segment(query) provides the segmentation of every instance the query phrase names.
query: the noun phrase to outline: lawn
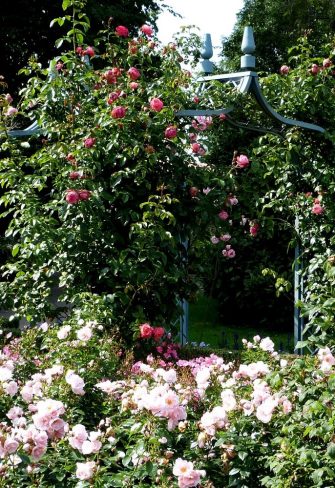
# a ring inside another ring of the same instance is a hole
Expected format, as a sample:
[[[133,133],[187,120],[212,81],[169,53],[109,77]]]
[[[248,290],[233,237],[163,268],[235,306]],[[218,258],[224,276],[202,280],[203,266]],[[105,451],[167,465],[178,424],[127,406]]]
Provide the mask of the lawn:
[[[195,342],[199,344],[203,342],[213,347],[227,348],[236,350],[241,348],[241,340],[244,338],[248,340],[252,339],[257,334],[263,337],[269,336],[275,344],[276,350],[288,352],[292,353],[294,348],[293,323],[292,324],[292,331],[286,332],[282,332],[266,328],[248,326],[248,323],[244,327],[223,323],[219,316],[218,305],[217,300],[202,296],[194,303],[190,303],[189,334],[189,342]]]

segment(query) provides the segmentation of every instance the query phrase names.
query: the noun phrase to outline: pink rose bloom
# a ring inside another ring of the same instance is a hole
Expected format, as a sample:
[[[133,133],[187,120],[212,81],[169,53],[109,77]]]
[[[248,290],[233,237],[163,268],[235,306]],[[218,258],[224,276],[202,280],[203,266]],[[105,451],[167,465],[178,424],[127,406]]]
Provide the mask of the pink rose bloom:
[[[13,116],[17,114],[18,113],[18,109],[11,106],[9,106],[6,111],[5,114],[5,116]]]
[[[84,145],[86,148],[90,148],[94,146],[96,142],[96,138],[90,137],[89,137],[84,140]]]
[[[332,66],[333,63],[332,62],[329,58],[327,58],[323,60],[323,66],[324,68],[328,68]]]
[[[278,406],[278,401],[274,399],[271,397],[265,399],[263,403],[260,404],[257,408],[256,412],[256,416],[261,422],[266,423],[270,422],[271,419],[275,408]]]
[[[193,470],[189,475],[185,476],[180,476],[178,479],[178,487],[181,488],[195,487],[199,485],[201,480],[200,479],[204,474],[202,471],[198,470]]]
[[[250,227],[249,231],[252,236],[256,236],[258,233],[260,227],[258,223],[253,223]]]
[[[320,369],[324,372],[329,372],[335,364],[335,359],[331,351],[328,347],[324,348],[320,348],[318,352],[318,358],[321,363]]]
[[[234,195],[233,197],[229,197],[228,199],[228,203],[233,206],[233,205],[237,205],[238,204],[238,200]]]
[[[224,242],[226,242],[230,240],[231,239],[231,235],[229,234],[223,234],[225,235],[221,235],[219,239]]]
[[[319,70],[320,72],[320,67],[316,64],[312,64],[312,69],[311,67],[310,72],[314,75],[318,74]]]
[[[218,215],[220,219],[224,221],[228,219],[229,217],[229,213],[228,215],[227,211],[223,210],[222,209]]]
[[[67,338],[71,330],[71,326],[68,325],[66,326],[61,327],[57,333],[57,335],[58,339],[63,340]]]
[[[236,255],[236,253],[234,249],[229,249],[227,252],[227,257],[231,259],[235,257]]]
[[[249,164],[249,160],[247,156],[242,154],[238,156],[237,155],[236,162],[236,166],[239,168],[246,168]]]
[[[83,51],[82,52],[83,55],[87,55],[91,57],[93,57],[95,54],[94,48],[91,46],[89,46]]]
[[[165,329],[162,327],[154,327],[153,330],[152,334],[155,341],[159,341],[164,335],[165,333]]]
[[[220,241],[220,239],[215,236],[212,236],[210,239],[211,243],[214,244],[218,244]]]
[[[288,414],[292,411],[292,403],[288,400],[284,400],[282,405],[283,409],[283,413],[287,415]]]
[[[201,146],[198,152],[198,153],[200,156],[204,156],[206,154],[206,150],[202,147]]]
[[[23,416],[23,409],[20,407],[13,407],[7,412],[6,416],[11,420],[14,420],[22,416]]]
[[[114,107],[111,113],[112,117],[116,119],[122,118],[125,117],[126,113],[126,108],[125,108],[121,106],[117,106],[115,107]]]
[[[136,90],[139,86],[139,83],[134,81],[132,82],[130,82],[129,86],[132,90]]]
[[[80,177],[80,173],[77,171],[71,171],[69,174],[69,179],[74,180],[79,179]]]
[[[168,139],[172,139],[176,137],[178,131],[176,126],[168,126],[165,130],[165,137]]]
[[[153,35],[153,31],[152,27],[146,24],[144,24],[140,29],[140,31],[149,37]]]
[[[88,200],[91,196],[91,192],[88,190],[83,189],[78,191],[79,199],[80,200],[84,201]]]
[[[192,152],[196,154],[200,152],[199,151],[201,147],[202,146],[198,143],[194,143],[192,145],[191,144]]]
[[[117,26],[115,30],[116,35],[120,37],[127,37],[129,36],[129,32],[128,28],[125,27],[120,25],[121,26]]]
[[[108,97],[107,102],[110,105],[114,103],[114,101],[115,101],[120,97],[121,93],[120,91],[118,91],[110,93]]]
[[[177,458],[174,464],[173,469],[173,474],[178,477],[181,476],[186,476],[190,474],[193,470],[193,463],[182,459],[181,458]]]
[[[97,464],[93,461],[87,461],[89,462],[81,463],[76,463],[77,468],[76,473],[76,477],[81,480],[87,480],[92,479],[96,465]]]
[[[312,213],[316,215],[320,215],[324,213],[325,210],[323,206],[322,207],[319,203],[315,203],[312,208]]]
[[[66,196],[65,198],[67,203],[72,204],[76,204],[79,200],[79,193],[75,190],[67,190]]]
[[[13,454],[17,450],[19,446],[19,442],[18,442],[14,439],[10,437],[7,437],[7,438],[5,441],[3,446],[5,454]]]
[[[282,75],[286,75],[288,74],[290,69],[287,65],[282,65],[284,66],[281,66],[280,70],[280,74]]]
[[[132,81],[136,81],[141,75],[140,71],[136,68],[135,67],[131,67],[128,71],[127,73],[129,77],[130,77]]]
[[[5,99],[9,104],[12,103],[13,99],[11,95],[10,94],[6,94],[5,97]]]
[[[31,455],[35,461],[39,460],[45,452],[46,452],[47,448],[46,446],[34,446],[31,452]]]
[[[153,98],[152,100],[151,98],[150,105],[151,109],[155,111],[155,112],[159,112],[163,109],[164,105],[164,103],[158,98]]]
[[[153,328],[147,323],[143,323],[145,324],[141,324],[139,328],[140,330],[140,338],[144,338],[144,339],[152,337],[153,333]]]

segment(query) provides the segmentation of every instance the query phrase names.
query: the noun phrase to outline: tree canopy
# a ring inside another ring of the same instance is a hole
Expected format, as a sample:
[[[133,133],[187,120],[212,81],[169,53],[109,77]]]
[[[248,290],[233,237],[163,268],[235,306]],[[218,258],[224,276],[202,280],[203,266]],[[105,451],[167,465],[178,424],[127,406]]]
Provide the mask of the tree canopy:
[[[317,51],[329,34],[333,32],[335,24],[335,0],[246,0],[243,9],[238,13],[237,20],[231,35],[223,41],[223,54],[227,61],[227,67],[234,70],[239,69],[241,40],[244,26],[251,25],[254,29],[256,41],[257,70],[270,72],[277,72],[280,66],[287,61],[287,52],[290,47],[295,44],[297,39],[305,35],[309,37],[310,44],[314,46]]]
[[[4,47],[0,51],[0,60],[1,70],[0,74],[4,76],[11,92],[15,92],[22,82],[17,75],[18,70],[24,67],[32,54],[36,54],[40,63],[45,64],[60,52],[55,47],[55,42],[61,35],[61,30],[59,26],[50,27],[50,23],[54,18],[61,17],[63,13],[61,2],[51,2],[47,0],[18,0],[14,2],[10,0],[3,0],[0,15],[0,45]],[[117,25],[126,25],[132,33],[145,22],[151,22],[154,26],[158,15],[161,10],[160,0],[124,0],[120,2],[116,0],[88,0],[85,9],[91,23],[90,36],[92,40],[97,32],[104,27],[109,20]]]

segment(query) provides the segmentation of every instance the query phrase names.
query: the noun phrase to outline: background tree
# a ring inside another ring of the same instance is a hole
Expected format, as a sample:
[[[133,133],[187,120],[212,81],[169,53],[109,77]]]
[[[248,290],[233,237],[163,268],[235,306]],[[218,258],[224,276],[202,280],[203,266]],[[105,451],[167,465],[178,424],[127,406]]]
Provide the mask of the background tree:
[[[15,93],[24,83],[25,79],[17,76],[18,70],[24,67],[32,54],[37,55],[38,60],[44,65],[60,52],[55,48],[55,42],[61,35],[61,29],[58,25],[50,29],[50,22],[54,19],[63,15],[61,2],[51,2],[47,0],[18,0],[14,2],[10,0],[3,0],[0,13],[0,44],[2,48],[0,54],[1,75],[5,77],[11,93]],[[159,0],[125,0],[121,2],[114,0],[99,0],[95,1],[89,0],[86,6],[86,11],[91,23],[91,27],[87,42],[93,41],[97,32],[104,27],[111,17],[116,25],[126,25],[132,34],[144,23],[148,22],[154,25],[159,13],[163,7]]]
[[[287,52],[290,47],[295,44],[297,39],[303,35],[307,34],[316,54],[329,34],[333,32],[335,24],[335,0],[245,0],[245,5],[238,15],[232,34],[224,40],[222,53],[227,60],[227,69],[239,70],[240,64],[240,48],[244,25],[251,25],[254,29],[256,41],[257,68],[269,72],[277,72],[281,65],[287,61]]]

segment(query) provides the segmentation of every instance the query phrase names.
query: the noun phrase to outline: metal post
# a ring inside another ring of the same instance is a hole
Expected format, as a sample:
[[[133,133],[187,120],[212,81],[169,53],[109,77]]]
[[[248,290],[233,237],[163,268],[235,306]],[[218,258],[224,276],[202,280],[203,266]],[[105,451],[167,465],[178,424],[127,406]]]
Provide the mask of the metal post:
[[[303,301],[303,285],[302,268],[301,249],[298,243],[295,248],[294,276],[294,346],[303,339],[304,319],[301,315],[300,310],[297,306],[297,303]],[[295,227],[297,236],[299,239],[299,220],[297,215],[295,221]],[[301,348],[299,348],[294,350],[298,354],[302,354],[303,352]]]

